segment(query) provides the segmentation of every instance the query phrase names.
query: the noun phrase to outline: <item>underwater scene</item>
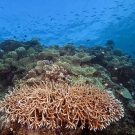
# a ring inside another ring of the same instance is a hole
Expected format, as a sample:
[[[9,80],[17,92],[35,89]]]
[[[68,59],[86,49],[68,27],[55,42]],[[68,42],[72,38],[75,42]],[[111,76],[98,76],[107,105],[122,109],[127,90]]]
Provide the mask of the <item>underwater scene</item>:
[[[0,1],[0,135],[135,135],[135,25],[135,0],[49,0],[25,0],[21,1],[13,0]]]

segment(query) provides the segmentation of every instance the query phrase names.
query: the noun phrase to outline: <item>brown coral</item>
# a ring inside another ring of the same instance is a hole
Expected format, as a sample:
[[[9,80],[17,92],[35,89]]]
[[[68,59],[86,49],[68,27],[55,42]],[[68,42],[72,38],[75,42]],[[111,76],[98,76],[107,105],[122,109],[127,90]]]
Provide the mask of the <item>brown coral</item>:
[[[64,83],[49,82],[41,82],[39,85],[35,84],[31,87],[26,85],[22,86],[18,89],[14,89],[14,91],[9,91],[9,94],[6,95],[4,100],[2,101],[1,108],[5,113],[6,115],[5,117],[7,122],[10,121],[16,121],[19,123],[27,125],[30,129],[45,127],[51,129],[60,127],[65,125],[65,127],[71,129],[75,129],[79,126],[82,130],[87,125],[90,130],[97,130],[97,129],[101,130],[109,125],[112,121],[116,121],[123,117],[124,113],[123,108],[121,102],[111,95],[106,92],[106,91],[90,85],[81,85],[77,84],[71,85]]]
[[[37,61],[37,64],[35,68],[31,69],[25,77],[25,80],[27,80],[27,83],[31,83],[35,82],[37,83],[43,80],[49,80],[47,79],[60,82],[69,82],[67,83],[71,82],[71,80],[67,70],[62,66],[60,64],[60,66],[56,64],[52,64],[48,62],[50,61],[46,60],[39,60],[41,61]]]

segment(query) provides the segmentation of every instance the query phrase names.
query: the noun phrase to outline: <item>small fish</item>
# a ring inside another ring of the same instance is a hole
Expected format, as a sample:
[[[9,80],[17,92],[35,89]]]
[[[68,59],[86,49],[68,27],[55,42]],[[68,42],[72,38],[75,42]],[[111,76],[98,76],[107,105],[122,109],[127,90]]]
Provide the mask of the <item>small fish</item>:
[[[135,54],[135,51],[132,51],[133,54]]]

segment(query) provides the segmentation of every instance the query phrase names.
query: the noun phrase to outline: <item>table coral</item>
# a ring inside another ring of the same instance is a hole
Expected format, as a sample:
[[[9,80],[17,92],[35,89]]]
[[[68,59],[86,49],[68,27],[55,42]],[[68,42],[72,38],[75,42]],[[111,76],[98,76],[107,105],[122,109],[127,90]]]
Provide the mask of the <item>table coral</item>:
[[[38,129],[44,127],[50,129],[54,129],[63,126],[70,129],[76,129],[78,126],[82,129],[88,126],[89,129],[95,131],[99,129],[100,130],[109,126],[112,121],[117,121],[124,116],[124,112],[123,108],[122,103],[113,96],[108,93],[104,90],[100,89],[97,87],[90,85],[83,85],[77,84],[71,85],[66,83],[62,83],[47,81],[41,82],[37,86],[36,82],[33,86],[24,85],[19,88],[15,88],[14,90],[9,92],[5,97],[1,104],[1,111],[4,111],[5,113],[6,122],[14,121],[22,124],[23,125],[27,125],[29,129]]]

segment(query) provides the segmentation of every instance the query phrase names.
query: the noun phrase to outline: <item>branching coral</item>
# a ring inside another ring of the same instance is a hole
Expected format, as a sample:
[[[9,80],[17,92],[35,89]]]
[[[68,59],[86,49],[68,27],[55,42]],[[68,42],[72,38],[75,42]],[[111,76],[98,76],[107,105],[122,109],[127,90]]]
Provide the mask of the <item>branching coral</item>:
[[[40,85],[35,84],[32,86],[24,85],[17,89],[17,88],[13,91],[9,91],[9,94],[7,94],[1,104],[1,111],[4,111],[6,116],[5,117],[7,122],[12,121],[16,121],[19,123],[27,125],[29,129],[33,129],[44,127],[51,129],[63,126],[70,129],[75,129],[79,126],[82,130],[87,125],[90,130],[96,131],[97,129],[101,130],[109,125],[113,121],[117,121],[124,116],[123,106],[119,100],[115,99],[115,97],[109,94],[104,90],[102,90],[94,86],[88,85],[80,85],[78,84],[70,85],[66,83],[51,82],[48,81],[44,82],[40,82]]]

